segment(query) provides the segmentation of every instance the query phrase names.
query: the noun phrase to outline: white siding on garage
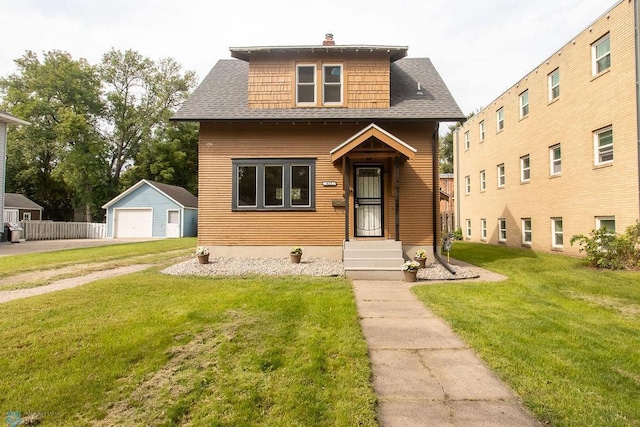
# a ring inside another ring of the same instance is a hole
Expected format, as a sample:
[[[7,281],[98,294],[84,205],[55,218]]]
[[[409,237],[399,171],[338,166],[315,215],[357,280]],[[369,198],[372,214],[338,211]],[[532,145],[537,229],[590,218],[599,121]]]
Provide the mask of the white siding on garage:
[[[151,208],[147,209],[140,208],[142,209],[115,209],[114,222],[114,237],[125,238],[133,238],[142,237],[140,238],[152,237],[153,217],[153,211]]]

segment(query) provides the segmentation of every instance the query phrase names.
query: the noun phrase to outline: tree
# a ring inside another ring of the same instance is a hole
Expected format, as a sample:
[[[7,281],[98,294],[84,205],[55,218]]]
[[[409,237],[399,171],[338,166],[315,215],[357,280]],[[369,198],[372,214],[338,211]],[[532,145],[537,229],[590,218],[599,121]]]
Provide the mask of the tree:
[[[440,137],[439,155],[440,159],[439,162],[440,162],[439,169],[440,173],[453,173],[453,164],[454,160],[453,145],[453,133],[459,125],[459,123],[449,125],[449,131],[442,137]]]

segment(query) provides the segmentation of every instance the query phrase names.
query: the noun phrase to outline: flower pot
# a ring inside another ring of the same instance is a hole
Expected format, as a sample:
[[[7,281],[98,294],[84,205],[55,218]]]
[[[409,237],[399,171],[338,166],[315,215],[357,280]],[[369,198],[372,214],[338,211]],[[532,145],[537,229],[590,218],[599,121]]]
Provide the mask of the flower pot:
[[[420,264],[419,267],[420,268],[425,268],[426,266],[426,258],[415,257],[414,260]]]
[[[198,263],[201,264],[208,264],[209,262],[209,254],[205,254],[207,255],[198,255]]]
[[[301,262],[301,258],[302,254],[291,253],[290,256],[291,263],[299,263]]]
[[[405,270],[403,271],[404,275],[404,281],[407,282],[416,282],[417,278],[417,270]]]

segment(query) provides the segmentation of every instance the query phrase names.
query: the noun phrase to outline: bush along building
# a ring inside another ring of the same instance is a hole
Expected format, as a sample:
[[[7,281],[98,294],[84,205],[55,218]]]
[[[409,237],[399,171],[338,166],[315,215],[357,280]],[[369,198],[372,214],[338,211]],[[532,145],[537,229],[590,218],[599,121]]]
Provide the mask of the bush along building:
[[[463,115],[430,60],[426,58],[406,58],[408,48],[403,46],[357,45],[336,45],[330,33],[321,45],[238,47],[230,49],[233,59],[219,61],[192,95],[174,116],[173,120],[200,122],[199,151],[198,245],[209,247],[213,255],[288,257],[291,246],[304,246],[306,255],[344,259],[347,275],[400,278],[402,260],[417,249],[439,247],[439,199],[437,165],[437,142],[439,122],[460,120]]]
[[[460,127],[454,136],[457,215],[456,219],[466,240],[526,247],[542,251],[559,251],[573,255],[578,254],[579,247],[570,245],[571,235],[586,234],[602,227],[621,233],[638,220],[640,213],[639,186],[638,127],[639,115],[637,87],[640,43],[634,29],[639,23],[637,0],[623,0],[618,3]]]

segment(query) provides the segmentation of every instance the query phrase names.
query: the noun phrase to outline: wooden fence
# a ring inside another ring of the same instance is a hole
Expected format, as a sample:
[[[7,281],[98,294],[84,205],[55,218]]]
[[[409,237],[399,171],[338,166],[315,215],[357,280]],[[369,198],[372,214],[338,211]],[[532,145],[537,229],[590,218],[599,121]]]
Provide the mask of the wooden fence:
[[[441,231],[444,233],[451,232],[455,231],[455,217],[453,212],[442,212],[440,213],[441,219]]]
[[[106,224],[102,223],[68,222],[38,221],[23,221],[19,223],[23,229],[21,237],[28,241],[41,240],[81,239],[101,239],[106,238]]]

